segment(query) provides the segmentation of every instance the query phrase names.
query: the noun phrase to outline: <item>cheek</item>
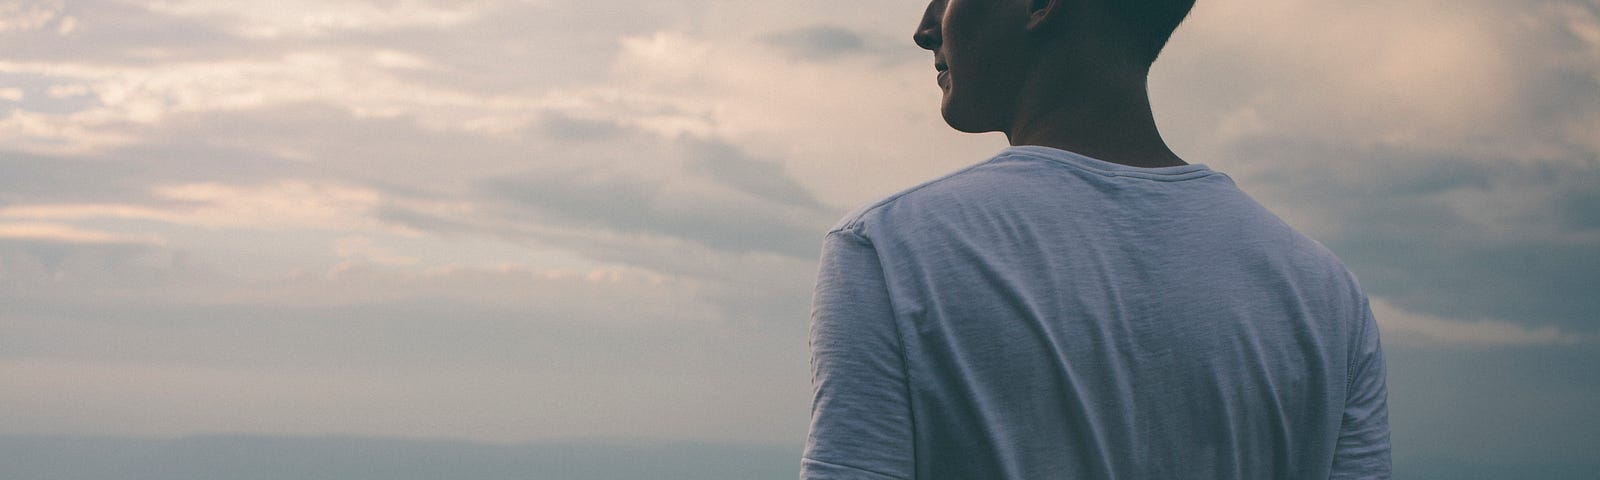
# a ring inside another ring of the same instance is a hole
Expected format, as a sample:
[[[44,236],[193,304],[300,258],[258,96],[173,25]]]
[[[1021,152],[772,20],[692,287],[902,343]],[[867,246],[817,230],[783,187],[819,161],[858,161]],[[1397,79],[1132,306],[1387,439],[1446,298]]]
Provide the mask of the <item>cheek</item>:
[[[945,13],[942,36],[945,46],[945,54],[954,68],[957,59],[968,68],[989,68],[1000,67],[1015,60],[1022,47],[1027,17],[1025,11],[1016,12],[989,7],[965,7],[963,11],[950,10]],[[990,5],[995,2],[983,2]]]
[[[968,84],[967,88],[978,88],[986,91],[1005,90],[1010,80],[1021,75],[1022,59],[1013,45],[995,41],[1002,39],[990,38],[977,39],[964,45],[952,45],[952,50],[947,55],[951,74],[961,82]]]
[[[997,16],[1002,13],[998,4],[1003,3],[995,0],[951,0],[942,13],[941,28],[946,41],[955,44],[981,41],[992,31]]]

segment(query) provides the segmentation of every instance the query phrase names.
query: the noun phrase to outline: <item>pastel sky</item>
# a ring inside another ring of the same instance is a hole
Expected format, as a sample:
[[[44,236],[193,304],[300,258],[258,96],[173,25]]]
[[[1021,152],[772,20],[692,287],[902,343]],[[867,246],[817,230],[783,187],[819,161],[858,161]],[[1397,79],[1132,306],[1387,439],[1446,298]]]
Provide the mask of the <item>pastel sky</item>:
[[[909,40],[924,3],[910,0],[654,1],[0,0],[0,434],[177,437],[200,434],[345,435],[513,442],[592,438],[635,438],[796,446],[795,469],[809,416],[808,309],[821,234],[854,206],[986,158],[1005,145],[1002,135],[960,135],[941,123],[931,57]],[[1180,156],[1227,173],[1269,208],[1343,257],[1369,292],[1387,345],[1397,466],[1459,461],[1498,465],[1600,465],[1600,113],[1600,4],[1593,0],[1395,0],[1383,2],[1201,0],[1150,76],[1158,122]]]

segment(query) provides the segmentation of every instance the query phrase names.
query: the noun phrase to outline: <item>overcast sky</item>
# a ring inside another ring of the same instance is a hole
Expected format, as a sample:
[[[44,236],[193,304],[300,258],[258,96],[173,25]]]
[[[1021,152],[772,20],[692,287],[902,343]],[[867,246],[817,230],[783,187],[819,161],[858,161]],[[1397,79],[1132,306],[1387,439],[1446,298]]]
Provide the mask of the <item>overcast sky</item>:
[[[660,1],[0,0],[0,433],[177,437],[202,433],[337,434],[511,442],[599,437],[800,445],[809,416],[808,308],[821,234],[850,208],[981,160],[1004,146],[1003,136],[956,134],[939,120],[932,57],[909,41],[924,4],[914,0]],[[1248,193],[1344,258],[1371,295],[1388,351],[1397,463],[1443,460],[1515,465],[1594,462],[1600,431],[1600,117],[1600,4],[1593,0],[1395,0],[1383,2],[1201,0],[1150,77],[1158,122],[1180,156],[1230,174]]]

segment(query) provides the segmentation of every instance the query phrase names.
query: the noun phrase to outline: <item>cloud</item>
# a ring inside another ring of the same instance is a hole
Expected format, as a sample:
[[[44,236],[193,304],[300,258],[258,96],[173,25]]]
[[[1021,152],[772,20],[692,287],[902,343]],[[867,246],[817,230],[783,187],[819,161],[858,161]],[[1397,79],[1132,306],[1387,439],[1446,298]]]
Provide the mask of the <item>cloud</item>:
[[[806,258],[816,256],[813,226],[826,218],[813,210],[773,204],[739,191],[686,182],[662,182],[635,175],[585,173],[492,180],[484,186],[484,194],[507,202],[508,206],[535,215],[528,220],[629,232],[663,234],[734,252],[765,251]],[[507,211],[508,215],[518,215],[517,211]]]
[[[348,236],[340,238],[335,241],[335,253],[341,257],[363,260],[378,264],[391,265],[413,265],[418,263],[418,259],[398,254],[390,249],[376,244],[371,238],[360,236]]]
[[[618,82],[629,88],[624,97],[648,99],[671,106],[680,114],[665,117],[653,116],[634,124],[666,136],[684,135],[728,141],[760,158],[777,158],[795,179],[840,214],[883,195],[986,158],[1001,146],[994,137],[961,137],[951,134],[936,114],[938,102],[931,61],[914,63],[910,60],[923,56],[913,48],[864,52],[824,62],[796,62],[767,45],[670,30],[632,38],[617,59],[617,70],[628,74]],[[913,83],[914,72],[924,72],[926,84]]]
[[[149,3],[147,9],[180,17],[202,18],[213,22],[228,23],[241,36],[256,38],[274,38],[284,36],[317,37],[333,32],[350,30],[379,31],[410,27],[447,28],[465,23],[481,13],[488,2],[441,2],[408,0],[382,3],[293,1],[268,6],[257,2],[222,0],[196,1],[171,0]]]
[[[145,244],[160,245],[166,241],[158,236],[140,236],[82,229],[67,225],[47,223],[8,223],[0,222],[0,239],[19,239],[52,242],[105,244]]]
[[[68,157],[36,155],[12,151],[0,151],[0,177],[0,206],[16,203],[106,201],[125,200],[142,196],[148,187],[141,181],[146,172],[125,162],[106,161],[102,162]]]
[[[308,156],[371,166],[352,171],[352,179],[362,179],[382,189],[383,207],[373,211],[378,219],[401,227],[441,233],[472,233],[575,245],[609,244],[611,238],[657,254],[656,247],[684,241],[727,253],[768,252],[810,260],[815,257],[820,232],[839,215],[834,208],[824,207],[777,159],[749,154],[740,146],[719,137],[678,136],[627,123],[593,111],[580,118],[551,108],[522,130],[469,142],[439,134],[440,146],[420,141],[419,146],[371,160],[316,148],[303,150]],[[328,145],[343,148],[329,132],[370,124],[376,136],[391,131],[418,138],[405,121],[342,123],[308,131],[308,146]],[[523,164],[521,171],[480,174],[485,166]],[[454,207],[429,212],[417,205],[442,205]],[[391,167],[413,162],[417,168],[397,170]],[[424,189],[400,187],[421,183],[430,184]],[[615,108],[646,109],[650,106],[622,105]],[[479,156],[462,156],[463,150],[480,152]]]
[[[214,228],[273,229],[291,228],[348,227],[360,224],[379,200],[378,194],[370,190],[337,185],[322,185],[303,182],[288,181],[263,186],[242,186],[207,183],[158,186],[153,188],[152,195],[168,204],[160,206],[133,204],[20,204],[0,207],[0,219],[62,221],[96,219],[127,219],[150,220],[174,224]]]
[[[8,2],[0,5],[0,29],[0,33],[14,31],[24,31],[42,29],[62,16],[63,4],[59,1],[49,1],[35,2],[29,1],[27,2]]]
[[[576,117],[557,111],[553,110],[545,112],[539,125],[539,131],[560,140],[571,141],[588,141],[613,139],[630,134],[627,128],[612,121]]]
[[[802,207],[821,208],[820,204],[805,187],[788,175],[783,165],[778,162],[753,158],[736,147],[723,142],[707,141],[694,145],[688,167],[692,171],[709,175],[712,179],[722,184],[764,199]]]
[[[70,2],[53,1],[7,2],[9,7],[31,9],[30,13],[22,17],[30,28],[0,29],[0,43],[10,60],[87,62],[128,65],[138,65],[153,62],[206,60],[249,54],[253,48],[248,41],[202,19],[184,18],[152,10],[153,2],[127,2],[112,0],[81,0]]]
[[[170,116],[184,113],[242,111],[283,105],[314,102],[335,106],[359,116],[391,117],[410,114],[417,122],[435,129],[454,129],[496,110],[521,110],[537,104],[534,100],[500,98],[406,83],[390,71],[395,58],[382,51],[365,53],[293,52],[272,58],[170,64],[158,69],[80,64],[0,62],[0,72],[49,76],[66,85],[83,85],[98,101],[96,106],[65,114],[16,114],[0,122],[22,145],[48,151],[81,151],[133,143],[125,137],[130,127],[158,123]],[[68,150],[59,143],[78,148]],[[429,116],[416,115],[424,110]]]
[[[1573,333],[1554,326],[1532,327],[1501,320],[1485,319],[1466,321],[1406,311],[1395,306],[1380,297],[1373,297],[1371,301],[1372,310],[1383,332],[1385,342],[1401,346],[1414,345],[1445,345],[1475,347],[1522,347],[1592,343],[1595,339],[1592,335]]]
[[[705,299],[721,285],[622,266],[559,270],[534,266],[408,268],[351,261],[328,270],[263,279],[237,278],[158,246],[0,238],[0,325],[8,334],[0,340],[0,370],[7,371],[4,402],[28,413],[5,422],[25,431],[69,431],[143,435],[226,430],[313,434],[363,432],[370,435],[445,436],[501,441],[597,435],[787,440],[761,424],[803,425],[803,416],[781,414],[803,408],[804,385],[760,367],[725,368],[726,358],[742,358],[756,365],[791,365],[794,376],[803,376],[804,343],[791,341],[804,322],[777,330],[734,317]],[[757,404],[718,392],[753,390]],[[72,395],[71,404],[50,403],[53,395]],[[414,422],[424,416],[439,422]]]
[[[1221,157],[1226,151],[1211,150],[1249,135],[1291,136],[1317,143],[1337,142],[1359,146],[1383,144],[1442,150],[1471,150],[1516,160],[1572,155],[1575,145],[1594,146],[1594,134],[1575,130],[1600,104],[1600,99],[1581,93],[1600,88],[1600,52],[1584,35],[1596,25],[1593,8],[1558,0],[1515,3],[1457,2],[1444,9],[1421,3],[1342,5],[1296,0],[1264,6],[1249,2],[1227,0],[1198,5],[1191,20],[1179,30],[1151,80],[1158,112],[1209,119],[1177,133],[1178,143]],[[1226,83],[1192,82],[1193,78],[1230,78]]]
[[[27,310],[25,304],[80,306],[96,301],[102,295],[121,296],[130,291],[116,286],[140,286],[171,285],[177,279],[191,279],[198,285],[216,277],[206,270],[190,268],[182,254],[160,244],[161,238],[85,230],[69,226],[51,225],[47,229],[36,226],[17,229],[0,238],[0,299],[6,303],[8,312],[22,313]]]
[[[847,28],[827,25],[818,25],[803,28],[778,32],[764,36],[762,40],[768,44],[797,58],[808,60],[826,60],[845,55],[862,52],[867,49],[867,42],[861,35]]]
[[[616,64],[617,71],[622,77],[638,82],[650,82],[658,88],[670,88],[684,86],[698,86],[705,81],[703,75],[707,65],[712,59],[711,53],[714,47],[700,40],[678,32],[660,31],[648,36],[628,37],[621,39],[621,52]]]

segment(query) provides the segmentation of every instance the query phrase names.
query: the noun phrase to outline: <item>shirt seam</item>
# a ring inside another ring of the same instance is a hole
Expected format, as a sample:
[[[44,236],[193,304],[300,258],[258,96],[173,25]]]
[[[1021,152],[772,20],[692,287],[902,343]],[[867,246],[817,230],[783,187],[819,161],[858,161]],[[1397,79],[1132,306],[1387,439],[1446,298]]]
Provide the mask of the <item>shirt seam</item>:
[[[809,461],[831,466],[843,468],[867,473],[888,478],[904,480],[909,480],[908,478],[896,475],[888,474],[868,469],[819,460],[811,457],[803,457],[802,458]]]
[[[1204,178],[1222,173],[1207,167],[1200,168],[1179,173],[1161,173],[1110,168],[1097,168],[1048,156],[1037,152],[1014,148],[1001,153],[997,158],[1016,156],[1044,160],[1053,164],[1108,177],[1131,177],[1167,183],[1180,182]],[[1072,152],[1064,151],[1069,154],[1081,156]]]
[[[848,221],[829,231],[831,233],[849,230],[853,231],[859,227],[862,218],[874,211],[896,201],[900,198],[920,190],[948,180],[955,177],[1005,158],[1006,154],[999,154],[988,159],[968,166],[893,194],[858,210]],[[851,233],[858,236],[859,234]]]

